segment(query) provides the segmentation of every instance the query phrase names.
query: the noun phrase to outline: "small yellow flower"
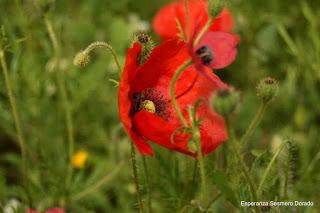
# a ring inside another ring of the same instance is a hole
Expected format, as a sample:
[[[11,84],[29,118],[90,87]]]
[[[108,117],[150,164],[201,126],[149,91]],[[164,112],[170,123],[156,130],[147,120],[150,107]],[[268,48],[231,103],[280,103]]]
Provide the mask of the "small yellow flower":
[[[72,163],[73,167],[77,169],[81,169],[84,168],[86,162],[88,157],[88,152],[87,152],[83,150],[78,150],[80,151],[75,152],[72,158]]]

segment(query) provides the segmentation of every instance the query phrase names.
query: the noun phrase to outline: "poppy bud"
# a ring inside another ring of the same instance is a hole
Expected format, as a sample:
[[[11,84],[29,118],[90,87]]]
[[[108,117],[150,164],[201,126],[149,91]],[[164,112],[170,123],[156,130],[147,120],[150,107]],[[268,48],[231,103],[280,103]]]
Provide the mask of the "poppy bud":
[[[220,115],[226,116],[235,111],[237,105],[239,101],[239,93],[235,91],[231,88],[224,88],[226,89],[221,89],[216,91],[211,100],[211,105],[217,113],[222,114]]]
[[[142,45],[142,47],[138,60],[138,62],[140,65],[146,62],[148,59],[150,55],[154,48],[154,43],[149,35],[143,32],[141,32],[136,34],[133,40],[133,43],[138,42]]]
[[[74,58],[73,63],[75,66],[84,67],[90,62],[90,56],[87,51],[80,51]]]
[[[279,85],[278,87],[278,82],[274,79],[270,77],[269,77],[262,79],[259,83],[257,87],[257,95],[261,98],[264,103],[266,103],[270,102],[273,98],[277,96]]]
[[[217,16],[219,14],[220,14],[223,9],[224,9],[225,5],[225,1],[223,0],[209,0],[208,5],[208,14],[213,18]]]

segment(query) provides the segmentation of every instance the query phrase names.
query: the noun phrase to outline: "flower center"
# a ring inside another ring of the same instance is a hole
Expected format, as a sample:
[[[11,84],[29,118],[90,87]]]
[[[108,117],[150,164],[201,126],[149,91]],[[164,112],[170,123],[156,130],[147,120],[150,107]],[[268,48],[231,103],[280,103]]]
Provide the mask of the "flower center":
[[[168,102],[163,96],[160,91],[157,90],[153,88],[148,88],[140,92],[136,92],[132,94],[132,106],[131,113],[132,115],[139,111],[144,110],[151,113],[155,114],[163,118],[163,119],[167,119],[169,114],[167,108]]]
[[[200,58],[204,65],[209,65],[213,59],[213,54],[211,50],[206,46],[204,46],[200,47],[197,51],[196,49],[196,53]]]
[[[152,101],[148,100],[145,100],[141,102],[140,103],[139,109],[141,110],[145,110],[149,112],[154,114],[156,112],[156,108],[154,103]]]

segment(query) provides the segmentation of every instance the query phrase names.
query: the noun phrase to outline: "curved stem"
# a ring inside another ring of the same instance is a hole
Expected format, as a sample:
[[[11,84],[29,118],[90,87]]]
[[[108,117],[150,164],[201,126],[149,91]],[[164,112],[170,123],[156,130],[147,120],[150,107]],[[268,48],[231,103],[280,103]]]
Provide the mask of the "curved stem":
[[[240,143],[242,145],[244,145],[250,137],[260,122],[264,114],[267,107],[267,104],[262,102],[255,116],[251,122],[249,126],[246,130],[246,131],[242,137],[241,136]]]
[[[143,168],[145,176],[146,183],[146,187],[147,199],[148,212],[151,213],[153,212],[152,209],[150,189],[150,185],[149,174],[147,165],[146,158],[144,155],[142,158],[143,164]]]
[[[109,50],[112,55],[119,72],[120,76],[122,70],[116,54],[116,53],[112,47],[112,46],[105,42],[98,41],[96,42],[95,42],[89,45],[84,51],[85,53],[90,54],[90,52],[97,48],[105,48]]]
[[[251,196],[254,202],[256,202],[258,201],[258,197],[257,193],[256,188],[252,179],[249,173],[249,171],[239,151],[239,145],[235,139],[234,138],[234,133],[230,126],[230,123],[228,118],[227,117],[226,122],[229,134],[229,137],[232,144],[230,146],[235,155],[237,159],[240,164],[241,169],[243,174],[244,175],[250,190]],[[256,205],[255,208],[256,212],[260,212],[260,210]]]
[[[198,45],[196,44],[198,44],[205,33],[206,31],[207,33],[207,31],[211,25],[213,21],[213,18],[209,17],[209,18],[206,24],[202,29],[196,38],[193,44],[194,47]]]
[[[136,194],[138,203],[139,211],[140,213],[144,213],[144,209],[142,200],[141,195],[140,187],[139,184],[139,180],[138,175],[136,162],[135,149],[133,142],[131,142],[131,157],[132,169],[134,182],[136,190]]]
[[[172,102],[174,108],[178,116],[184,127],[188,127],[187,121],[186,120],[182,114],[182,113],[176,99],[175,94],[175,87],[176,81],[177,81],[179,77],[186,68],[193,63],[192,60],[188,60],[182,65],[181,65],[175,73],[171,80],[170,85],[170,95]]]
[[[56,64],[55,68],[57,69],[57,78],[57,82],[61,98],[61,100],[65,113],[65,117],[67,132],[68,144],[69,148],[68,159],[69,157],[68,170],[67,177],[66,179],[67,183],[67,187],[69,188],[71,184],[73,170],[71,162],[72,162],[72,158],[74,151],[74,130],[72,120],[72,114],[70,105],[68,100],[63,73],[61,70],[60,70],[56,68],[59,67],[60,53],[60,49],[57,38],[50,20],[47,15],[44,15],[44,22],[48,33],[53,47],[55,60]]]
[[[4,77],[6,87],[12,112],[15,128],[17,132],[18,140],[20,147],[21,156],[22,160],[22,178],[23,184],[26,189],[29,202],[31,202],[28,180],[27,156],[27,154],[26,145],[21,123],[19,114],[17,110],[17,106],[15,97],[14,96],[12,85],[9,76],[8,65],[7,67],[6,61],[5,54],[3,50],[0,50],[0,61]]]

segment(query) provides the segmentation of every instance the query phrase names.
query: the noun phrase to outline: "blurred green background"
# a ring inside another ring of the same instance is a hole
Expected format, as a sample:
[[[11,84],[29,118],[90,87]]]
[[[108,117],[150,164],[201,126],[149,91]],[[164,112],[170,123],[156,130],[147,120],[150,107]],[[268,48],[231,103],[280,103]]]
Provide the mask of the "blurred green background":
[[[130,144],[119,120],[117,107],[117,89],[109,79],[118,79],[117,71],[110,54],[104,50],[95,51],[91,64],[82,69],[73,66],[72,61],[75,54],[92,42],[98,40],[110,43],[123,64],[125,53],[134,33],[140,30],[147,30],[158,43],[160,38],[153,34],[150,23],[157,10],[170,1],[166,0],[89,0],[50,0],[0,0],[1,47],[8,46],[5,53],[27,146],[31,193],[34,207],[41,210],[56,206],[62,206],[69,212],[136,212],[135,189],[131,178]],[[233,127],[239,135],[243,133],[252,119],[259,105],[255,88],[258,81],[267,75],[276,78],[280,84],[279,95],[267,110],[262,122],[245,148],[244,155],[254,178],[258,179],[281,141],[290,139],[296,150],[291,186],[286,196],[280,191],[283,181],[281,158],[273,168],[274,172],[264,190],[264,200],[310,200],[316,204],[313,208],[297,207],[298,212],[320,212],[320,165],[320,0],[314,0],[268,0],[230,0],[229,5],[235,20],[235,31],[241,38],[237,59],[233,65],[216,73],[226,82],[241,92],[241,103]],[[155,146],[156,156],[147,160],[153,212],[199,212],[189,202],[196,197],[198,175],[194,170],[194,159]],[[21,187],[19,147],[3,76],[0,74],[0,207],[5,209],[13,199],[24,201],[27,195]],[[213,212],[251,212],[250,208],[239,208],[238,200],[248,200],[248,191],[233,159],[229,156],[231,164],[228,171],[219,175],[209,175],[213,196],[221,190],[222,195],[212,206]],[[67,192],[65,187],[68,153],[67,132],[64,107],[60,99],[57,72],[61,72],[64,79],[74,127],[75,150],[85,150],[89,155],[85,167],[74,171],[71,191]],[[42,16],[46,9],[61,48],[60,61],[55,60],[52,45]],[[213,172],[218,170],[222,146],[205,160]],[[146,177],[141,165],[143,161],[138,157],[139,172],[144,199],[147,200]],[[293,208],[271,208],[271,211],[292,212]],[[89,189],[93,190],[79,198],[79,194]],[[91,187],[101,180],[103,184],[96,188]],[[21,209],[26,208],[28,204],[21,202]],[[65,196],[72,197],[67,203]]]

